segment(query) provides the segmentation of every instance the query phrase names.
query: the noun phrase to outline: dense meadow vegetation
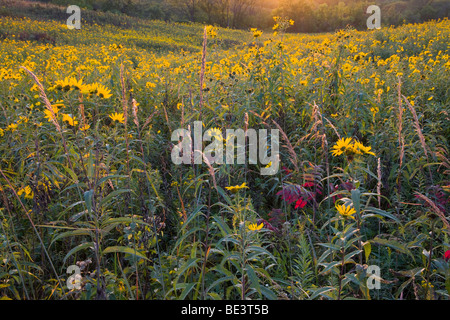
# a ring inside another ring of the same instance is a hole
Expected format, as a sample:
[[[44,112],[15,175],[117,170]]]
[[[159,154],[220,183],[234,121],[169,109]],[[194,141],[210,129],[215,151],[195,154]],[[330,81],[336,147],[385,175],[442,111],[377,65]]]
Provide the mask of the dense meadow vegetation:
[[[450,294],[449,196],[450,78],[449,19],[364,31],[348,28],[332,33],[311,35],[285,33],[296,21],[275,16],[272,32],[255,29],[240,31],[198,25],[136,20],[136,26],[82,24],[81,30],[70,30],[62,22],[0,16],[0,298],[5,299],[428,299],[448,299]],[[171,159],[173,130],[192,128],[194,121],[202,121],[205,129],[214,128],[214,139],[221,140],[227,128],[279,129],[280,135],[280,169],[276,175],[260,175],[261,164],[209,164],[175,165]],[[81,280],[72,276],[67,267],[76,265],[81,272]],[[379,268],[379,278],[371,272]]]

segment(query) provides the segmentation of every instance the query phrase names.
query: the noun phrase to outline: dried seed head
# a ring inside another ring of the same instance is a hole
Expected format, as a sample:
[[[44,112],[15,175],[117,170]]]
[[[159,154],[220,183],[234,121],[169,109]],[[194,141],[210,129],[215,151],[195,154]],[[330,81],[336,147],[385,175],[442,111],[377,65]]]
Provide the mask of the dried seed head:
[[[137,105],[137,103],[135,99],[133,97],[132,102],[132,108],[133,120],[137,127],[139,127],[139,123],[137,115],[138,110]]]

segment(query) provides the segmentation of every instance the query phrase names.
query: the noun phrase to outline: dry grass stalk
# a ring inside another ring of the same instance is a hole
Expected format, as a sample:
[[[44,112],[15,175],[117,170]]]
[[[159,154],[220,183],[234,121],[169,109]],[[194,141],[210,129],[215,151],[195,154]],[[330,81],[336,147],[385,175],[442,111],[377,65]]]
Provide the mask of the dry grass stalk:
[[[121,64],[120,69],[120,79],[122,94],[122,105],[124,117],[125,128],[127,127],[128,113],[128,107],[126,95],[126,90],[124,72],[124,68],[123,64]]]
[[[147,119],[144,124],[142,128],[143,129],[150,123],[153,117],[157,112],[158,114],[158,110],[155,110]]]
[[[450,225],[443,212],[438,208],[434,202],[424,195],[418,192],[415,192],[416,196],[421,199],[425,201],[428,205],[429,204],[432,210],[442,221],[446,227],[448,232],[450,233]]]
[[[414,122],[414,126],[419,137],[420,142],[427,158],[428,160],[428,155],[427,148],[424,136],[423,136],[418,119],[417,115],[414,108],[410,103],[407,98],[403,95],[402,96],[405,101],[413,116]]]
[[[200,117],[201,119],[203,104],[203,92],[204,80],[206,61],[206,56],[207,36],[207,29],[205,25],[203,39],[202,56],[201,63],[200,82],[200,100],[199,104],[200,108]]]
[[[139,123],[137,113],[138,111],[137,102],[133,97],[132,102],[132,110],[133,120],[137,127],[139,128]]]
[[[33,79],[37,85],[38,86],[39,94],[40,97],[43,101],[46,108],[47,108],[51,115],[51,120],[52,122],[55,126],[58,132],[61,133],[62,131],[60,126],[57,120],[56,115],[51,104],[46,95],[43,87],[36,75],[25,67],[21,66],[20,68],[24,69]]]
[[[326,118],[325,119],[334,131],[336,134],[339,140],[340,138],[341,140],[341,137],[338,132],[334,125]]]
[[[291,157],[290,158],[291,163],[294,165],[296,171],[298,171],[299,170],[298,165],[298,159],[294,149],[288,138],[286,134],[282,129],[278,123],[274,120],[272,120],[272,121],[276,126],[281,133],[282,137],[286,144],[285,146],[288,150],[289,153]]]
[[[378,203],[379,207],[381,207],[381,193],[382,181],[381,163],[381,159],[379,158],[377,158],[377,176],[378,180],[377,185]]]
[[[217,190],[217,185],[215,175],[214,169],[210,163],[208,159],[203,152],[199,151],[197,152],[201,152],[203,158],[205,162],[208,167],[208,170],[211,177],[213,181],[213,184],[216,190]]]
[[[403,111],[401,95],[401,81],[399,78],[398,87],[397,85],[398,103],[398,111],[399,109],[398,116],[398,142],[401,150],[400,151],[399,166],[402,167],[404,154],[404,139],[402,135],[403,119]]]

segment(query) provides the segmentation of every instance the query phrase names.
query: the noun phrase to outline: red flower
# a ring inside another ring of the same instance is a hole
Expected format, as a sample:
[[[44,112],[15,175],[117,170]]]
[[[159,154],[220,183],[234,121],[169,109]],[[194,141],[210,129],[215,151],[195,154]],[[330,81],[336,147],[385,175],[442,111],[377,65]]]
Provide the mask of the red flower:
[[[444,253],[444,257],[445,261],[448,261],[450,258],[450,250],[448,250]]]
[[[283,166],[282,169],[286,175],[288,175],[293,171],[287,168],[288,167]]]
[[[307,201],[305,201],[301,198],[297,200],[294,208],[297,209],[297,208],[301,208],[305,207],[305,206],[307,203]]]

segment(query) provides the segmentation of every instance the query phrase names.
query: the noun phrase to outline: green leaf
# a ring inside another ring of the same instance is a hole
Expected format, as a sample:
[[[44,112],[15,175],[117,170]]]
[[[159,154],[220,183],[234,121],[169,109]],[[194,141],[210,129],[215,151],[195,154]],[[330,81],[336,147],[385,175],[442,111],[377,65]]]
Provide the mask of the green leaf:
[[[85,192],[84,193],[84,198],[87,209],[89,214],[91,213],[92,209],[92,199],[94,190],[90,190]]]
[[[191,259],[190,259],[179,269],[177,278],[176,279],[174,282],[175,284],[177,283],[179,278],[189,269],[198,267],[198,264],[197,264],[200,259],[201,258],[193,258]]]
[[[257,277],[256,274],[253,269],[249,264],[246,268],[247,274],[251,282],[251,287],[253,287],[261,296],[261,287],[260,285]]]
[[[189,283],[191,284],[187,284],[186,286],[183,290],[179,298],[180,300],[184,300],[186,297],[194,287],[197,284],[195,283]]]
[[[354,209],[355,209],[357,216],[360,216],[360,197],[361,193],[359,189],[352,189],[351,191],[351,195]]]
[[[370,241],[373,243],[389,247],[398,251],[402,253],[410,255],[412,258],[413,256],[410,250],[403,244],[397,241],[393,240],[382,239],[377,237]]]
[[[65,264],[66,260],[72,255],[81,250],[88,248],[93,248],[94,246],[93,242],[85,242],[87,243],[83,243],[70,250],[66,255],[63,260],[63,264]]]
[[[204,216],[204,215],[201,210],[202,209],[206,206],[202,205],[200,206],[198,206],[189,216],[186,221],[187,222],[184,222],[182,227],[181,230],[187,229],[186,228],[193,220],[199,216]]]
[[[341,261],[332,261],[334,262],[326,263],[321,263],[318,265],[323,265],[325,267],[324,270],[321,271],[321,274],[324,274],[331,270],[331,269],[340,265],[341,263]]]
[[[381,215],[381,216],[389,218],[397,222],[398,223],[400,223],[399,219],[397,218],[393,215],[383,210],[376,208],[372,207],[368,207],[364,209],[364,212],[372,212],[376,214]],[[363,215],[362,218],[363,219],[367,216]]]
[[[265,287],[266,286],[261,286],[261,292],[267,299],[272,300],[277,300],[277,297],[275,293],[271,290],[270,289]]]
[[[221,229],[222,234],[224,237],[230,235],[232,232],[230,228],[228,226],[221,218],[222,217],[214,216],[213,215],[213,220],[218,224],[220,231]]]
[[[106,181],[111,179],[118,178],[126,178],[130,176],[127,175],[110,175],[103,177],[100,179],[98,181],[96,185],[99,186]]]
[[[217,186],[217,190],[220,195],[224,198],[229,205],[232,205],[232,201],[231,199],[226,193],[220,186]]]
[[[369,261],[369,257],[371,253],[372,248],[371,245],[370,241],[366,241],[368,242],[364,242],[363,245],[365,255],[365,259],[366,263]]]
[[[64,232],[55,237],[51,242],[49,246],[49,249],[53,244],[53,243],[63,238],[74,236],[87,235],[93,237],[93,234],[91,230],[85,229],[77,229],[75,230]]]
[[[319,296],[323,296],[330,297],[324,294],[326,293],[337,289],[333,287],[323,287],[316,290],[314,290],[314,292],[311,296],[310,298],[311,300]]]
[[[172,250],[172,254],[176,251],[178,247],[182,244],[184,240],[194,233],[197,232],[205,232],[204,228],[199,227],[195,227],[197,228],[194,228],[185,233],[182,237],[178,239],[174,246]]]
[[[319,245],[330,249],[336,251],[340,251],[341,247],[337,245],[330,243],[319,243]]]
[[[225,282],[235,280],[236,278],[236,276],[234,275],[230,275],[222,277],[215,281],[207,288],[206,292],[210,292],[209,291],[214,288],[218,285]]]
[[[351,263],[355,262],[353,261],[348,260],[355,255],[360,253],[361,252],[363,251],[361,250],[354,250],[354,251],[349,253],[346,255],[345,255],[344,259],[344,263],[353,262]]]
[[[137,257],[143,259],[150,261],[146,256],[136,250],[133,249],[129,247],[121,246],[110,246],[112,247],[107,247],[107,248],[103,250],[102,255],[104,255],[110,253],[115,253],[115,252],[119,253],[123,253],[132,255]]]
[[[123,193],[131,192],[133,190],[129,189],[118,189],[120,190],[116,190],[107,195],[106,197],[101,200],[100,205],[102,206],[106,206],[106,204],[110,201],[116,196]]]

